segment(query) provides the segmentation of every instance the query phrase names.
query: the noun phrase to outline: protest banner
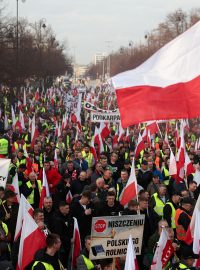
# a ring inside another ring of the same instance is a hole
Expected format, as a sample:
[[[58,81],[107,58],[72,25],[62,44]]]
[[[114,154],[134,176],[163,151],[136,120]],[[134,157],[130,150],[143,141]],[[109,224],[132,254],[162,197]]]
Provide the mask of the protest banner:
[[[91,122],[100,122],[98,123],[103,122],[120,122],[120,117],[119,112],[108,113],[106,112],[107,113],[99,112],[91,112]]]
[[[90,259],[93,260],[108,258],[121,257],[126,255],[129,236],[131,235],[134,237],[132,238],[135,249],[136,256],[141,254],[141,250],[145,215],[128,215],[126,216],[120,216],[98,217],[92,218],[91,240]]]
[[[9,159],[4,158],[0,158],[0,186],[4,187],[5,188],[7,181],[8,173],[11,160]]]
[[[99,108],[90,102],[86,101],[85,103],[84,101],[84,109],[91,111],[95,111],[105,113],[111,113],[118,112],[118,111],[117,109],[113,110],[106,110]]]

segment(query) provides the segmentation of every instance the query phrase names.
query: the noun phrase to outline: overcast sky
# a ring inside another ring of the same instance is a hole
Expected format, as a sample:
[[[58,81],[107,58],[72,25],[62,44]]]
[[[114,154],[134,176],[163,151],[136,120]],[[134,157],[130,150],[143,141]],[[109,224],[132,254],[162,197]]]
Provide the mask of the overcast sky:
[[[46,24],[50,24],[56,34],[57,38],[61,41],[67,40],[71,54],[73,55],[75,50],[76,63],[81,64],[87,64],[94,60],[94,54],[98,52],[106,52],[109,50],[107,41],[110,41],[111,49],[115,50],[122,46],[127,46],[129,41],[138,42],[141,40],[144,41],[144,34],[156,27],[159,23],[165,20],[167,14],[181,8],[187,12],[194,8],[200,8],[200,0],[26,0],[24,3],[19,0],[19,17],[28,17],[28,20],[33,22],[42,18],[46,18]],[[16,11],[16,0],[3,0],[7,2],[7,13],[15,17]]]

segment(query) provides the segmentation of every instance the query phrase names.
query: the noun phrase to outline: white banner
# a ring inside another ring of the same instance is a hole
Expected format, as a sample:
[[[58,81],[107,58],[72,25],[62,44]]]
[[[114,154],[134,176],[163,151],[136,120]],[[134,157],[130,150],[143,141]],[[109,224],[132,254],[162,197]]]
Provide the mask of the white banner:
[[[120,122],[120,117],[119,112],[108,113],[98,112],[91,112],[91,122]]]
[[[10,159],[0,158],[0,186],[3,186],[5,188],[7,181],[8,174],[9,170],[10,163],[11,161]]]
[[[84,104],[84,109],[91,111],[95,111],[105,113],[111,113],[118,112],[118,109],[112,110],[106,110],[102,109],[91,103],[87,101],[85,101]]]
[[[132,235],[133,244],[134,244],[136,256],[141,254],[142,239],[143,237],[144,222],[145,216],[143,215],[128,215],[126,216],[122,216],[96,217],[92,219],[91,239],[90,258],[92,260],[117,257],[121,257],[126,255],[129,236]]]

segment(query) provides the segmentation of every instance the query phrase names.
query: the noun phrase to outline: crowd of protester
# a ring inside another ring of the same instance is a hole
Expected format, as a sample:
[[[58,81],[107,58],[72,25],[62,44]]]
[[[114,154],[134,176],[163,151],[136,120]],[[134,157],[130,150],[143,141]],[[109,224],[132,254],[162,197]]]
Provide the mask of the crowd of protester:
[[[119,127],[118,123],[108,123],[109,134],[104,141],[104,151],[99,152],[98,145],[95,145],[98,160],[96,160],[90,148],[95,129],[99,124],[90,122],[88,111],[82,105],[81,118],[81,130],[77,132],[77,125],[69,118],[60,135],[56,135],[56,121],[62,126],[62,118],[66,111],[66,106],[64,99],[67,93],[76,96],[78,92],[64,89],[38,90],[33,87],[26,90],[26,104],[24,100],[23,88],[19,91],[2,86],[1,91],[0,142],[0,152],[1,158],[10,158],[11,162],[9,170],[7,184],[10,185],[17,173],[20,192],[34,208],[33,217],[41,230],[47,235],[46,242],[47,246],[45,250],[38,250],[32,263],[27,269],[41,270],[46,269],[70,269],[71,248],[73,244],[74,216],[77,220],[81,238],[82,250],[77,260],[77,269],[112,269],[112,259],[90,261],[89,256],[92,217],[145,214],[145,220],[141,255],[137,256],[138,265],[140,270],[150,269],[153,257],[162,228],[166,228],[175,251],[165,269],[192,269],[196,256],[192,250],[192,244],[188,246],[184,239],[191,220],[193,210],[199,194],[199,185],[194,179],[194,174],[190,174],[184,181],[179,182],[169,175],[170,147],[175,156],[177,151],[176,144],[176,124],[178,120],[159,124],[160,132],[157,132],[151,142],[145,141],[145,148],[135,160],[135,169],[137,180],[140,190],[137,197],[130,201],[125,208],[120,203],[120,195],[129,178],[138,137],[146,125],[135,125],[128,128],[122,136],[118,139]],[[19,205],[15,201],[15,193],[7,187],[0,187],[0,269],[16,269],[18,257],[19,243],[14,242],[14,238]],[[107,86],[99,86],[94,89],[88,89],[82,96],[82,102],[87,101],[104,110],[116,110],[116,102],[115,95],[109,91]],[[189,123],[189,127],[185,129],[185,137],[186,149],[190,158],[196,169],[198,169],[200,150],[194,148],[200,134],[199,119],[191,119]],[[39,207],[43,176],[43,167],[46,174],[51,196],[44,199],[43,208]],[[25,128],[20,127],[20,123],[13,126],[11,108],[13,108],[17,117],[20,111],[24,114]],[[37,137],[32,141],[29,121],[34,115],[38,132]],[[120,269],[124,269],[125,258],[120,257],[116,266]],[[169,145],[164,144],[164,137],[167,126]],[[54,163],[55,150],[57,154],[58,164],[58,169]],[[67,198],[70,190],[73,198],[70,203]],[[29,158],[29,164],[27,164],[27,153]],[[50,264],[53,268],[48,268]]]

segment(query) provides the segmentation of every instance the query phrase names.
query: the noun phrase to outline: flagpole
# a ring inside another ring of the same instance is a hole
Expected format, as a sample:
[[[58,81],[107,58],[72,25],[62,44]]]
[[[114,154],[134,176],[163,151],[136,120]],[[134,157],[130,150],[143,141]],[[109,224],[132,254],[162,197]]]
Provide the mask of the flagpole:
[[[115,270],[116,268],[116,258],[113,258],[112,266],[112,270]]]

